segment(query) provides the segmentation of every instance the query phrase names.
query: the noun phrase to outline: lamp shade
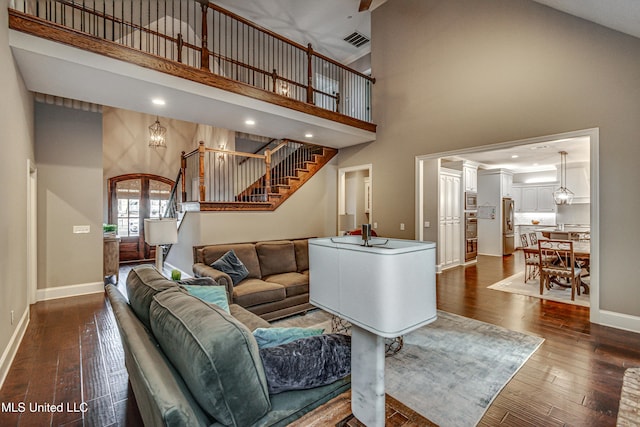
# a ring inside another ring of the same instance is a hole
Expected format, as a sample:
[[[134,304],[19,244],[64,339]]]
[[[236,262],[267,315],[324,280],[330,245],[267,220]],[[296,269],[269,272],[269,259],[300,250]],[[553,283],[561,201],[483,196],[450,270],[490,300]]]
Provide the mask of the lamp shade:
[[[177,230],[177,221],[175,218],[159,219],[148,219],[144,219],[144,228],[145,242],[152,246],[170,244],[178,243]]]

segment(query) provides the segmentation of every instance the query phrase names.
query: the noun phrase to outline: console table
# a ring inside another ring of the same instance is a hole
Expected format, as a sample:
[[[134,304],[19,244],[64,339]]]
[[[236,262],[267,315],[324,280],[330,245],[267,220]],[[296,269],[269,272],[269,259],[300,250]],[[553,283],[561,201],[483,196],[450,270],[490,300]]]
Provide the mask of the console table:
[[[103,241],[103,273],[105,280],[106,280],[112,276],[116,276],[116,284],[119,279],[119,248],[120,238],[115,236],[104,236]]]
[[[352,351],[351,355],[352,379],[352,410],[355,417],[369,427],[381,427],[385,425],[385,401],[384,370],[385,352],[384,339],[398,337],[436,320],[435,259],[435,243],[395,239],[374,238],[364,247],[360,236],[344,236],[309,240],[310,284],[310,303],[330,313],[345,319],[352,324]]]

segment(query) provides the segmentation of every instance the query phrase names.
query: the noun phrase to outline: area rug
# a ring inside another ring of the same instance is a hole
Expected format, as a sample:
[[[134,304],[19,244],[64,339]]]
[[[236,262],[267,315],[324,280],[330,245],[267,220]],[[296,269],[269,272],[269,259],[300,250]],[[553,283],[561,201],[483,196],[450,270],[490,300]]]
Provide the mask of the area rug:
[[[640,425],[640,367],[636,368],[629,368],[625,370],[617,420],[617,427],[630,427]]]
[[[571,289],[560,287],[556,285],[549,290],[545,290],[541,296],[539,290],[539,282],[538,278],[524,282],[524,272],[521,272],[500,281],[488,287],[490,289],[517,294],[548,300],[589,307],[590,305],[589,295],[582,294],[576,295],[574,301],[571,300]]]
[[[496,396],[542,343],[543,339],[442,311],[438,311],[438,320],[404,336],[404,347],[396,354],[386,359],[385,378],[386,392],[410,408],[442,427],[455,426],[473,426],[478,423]],[[329,315],[319,310],[304,316],[299,316],[279,322],[274,326],[303,326],[324,327],[330,330],[331,324]]]

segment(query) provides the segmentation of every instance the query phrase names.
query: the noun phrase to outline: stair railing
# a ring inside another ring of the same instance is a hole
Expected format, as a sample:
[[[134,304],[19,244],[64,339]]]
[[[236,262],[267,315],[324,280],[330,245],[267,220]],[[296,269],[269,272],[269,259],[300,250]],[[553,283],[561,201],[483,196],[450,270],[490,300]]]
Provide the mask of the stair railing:
[[[267,149],[264,154],[257,154],[206,147],[204,142],[200,142],[197,149],[182,155],[181,174],[182,202],[220,202],[265,203],[273,192],[275,187],[283,184],[286,177],[295,177],[297,169],[304,169],[305,162],[313,160],[313,155],[322,152],[322,147],[285,139],[272,150]]]

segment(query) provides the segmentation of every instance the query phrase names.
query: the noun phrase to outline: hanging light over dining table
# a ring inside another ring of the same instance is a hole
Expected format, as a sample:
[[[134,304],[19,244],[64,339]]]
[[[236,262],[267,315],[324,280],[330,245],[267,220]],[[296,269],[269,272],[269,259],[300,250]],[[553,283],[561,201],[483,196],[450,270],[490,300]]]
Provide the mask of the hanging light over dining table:
[[[575,194],[566,187],[566,161],[567,151],[562,151],[558,153],[561,155],[560,172],[560,178],[561,184],[559,188],[553,192],[554,202],[555,200],[556,205],[570,205],[572,202]]]

